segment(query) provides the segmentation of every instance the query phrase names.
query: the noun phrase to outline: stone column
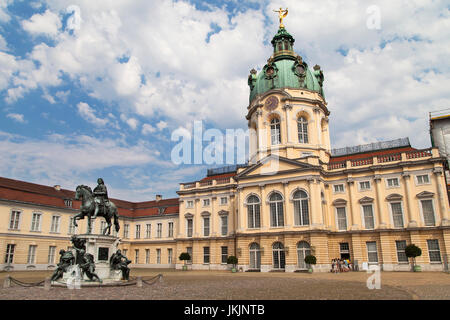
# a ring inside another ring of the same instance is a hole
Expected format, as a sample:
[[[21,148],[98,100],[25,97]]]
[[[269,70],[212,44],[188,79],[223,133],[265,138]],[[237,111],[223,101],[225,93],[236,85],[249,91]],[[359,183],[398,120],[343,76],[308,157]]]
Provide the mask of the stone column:
[[[242,232],[242,229],[245,228],[243,219],[244,215],[240,211],[243,207],[244,200],[242,197],[242,192],[243,188],[241,187],[237,187],[237,204],[235,207],[237,208],[236,212],[235,223],[236,228],[236,232]]]
[[[348,220],[349,224],[348,228],[352,231],[355,227],[357,230],[358,225],[354,223],[356,222],[355,215],[355,211],[353,205],[353,198],[352,193],[353,195],[352,189],[354,185],[354,182],[353,178],[348,178],[347,181],[347,185],[349,200],[349,209]]]
[[[444,202],[447,197],[443,195],[441,183],[443,173],[442,168],[435,168],[433,171],[434,175],[435,185],[438,203],[438,207],[440,212],[441,221],[441,225],[446,226],[446,225],[450,225],[448,215],[448,211],[445,207]]]
[[[261,157],[260,153],[264,152],[268,148],[267,147],[264,142],[268,139],[265,137],[263,137],[263,133],[266,133],[264,128],[263,127],[263,123],[262,114],[263,114],[262,110],[258,110],[256,111],[257,119],[257,136],[258,142],[257,151],[258,157],[257,155],[256,160],[259,160]]]
[[[383,203],[382,199],[384,195],[383,194],[382,195],[380,183],[381,185],[381,176],[379,175],[375,175],[374,179],[375,185],[376,197],[378,222],[378,226],[381,230],[382,229],[387,227],[387,224],[388,218],[384,216],[383,212],[387,212],[382,208]]]
[[[259,185],[260,189],[261,202],[260,211],[260,218],[261,230],[266,230],[270,228],[270,210],[266,210],[266,198],[265,185],[261,184]]]
[[[210,234],[211,236],[215,236],[215,223],[216,225],[218,215],[217,214],[215,211],[215,203],[217,199],[216,195],[211,198],[211,207],[210,226]],[[219,228],[220,230],[220,227]]]
[[[292,143],[291,130],[291,124],[290,126],[291,121],[290,116],[290,112],[288,111],[292,110],[292,105],[286,104],[283,107],[284,112],[285,110],[286,128],[286,135],[287,141],[284,142],[287,143]]]
[[[283,181],[284,203],[284,208],[283,212],[284,216],[284,222],[285,228],[291,228],[293,225],[293,213],[294,215],[293,207],[290,206],[289,192],[288,188],[289,182],[287,181]]]
[[[410,173],[408,172],[404,172],[402,173],[403,181],[404,181],[403,186],[404,192],[406,196],[406,207],[408,219],[408,227],[417,227],[417,220],[415,220],[414,208],[412,205],[410,192],[411,188]]]

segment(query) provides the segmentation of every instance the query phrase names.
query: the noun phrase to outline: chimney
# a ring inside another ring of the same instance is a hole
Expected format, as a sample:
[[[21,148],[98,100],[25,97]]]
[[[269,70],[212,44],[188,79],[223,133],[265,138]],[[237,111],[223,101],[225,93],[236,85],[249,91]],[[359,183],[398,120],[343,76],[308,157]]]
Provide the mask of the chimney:
[[[158,201],[162,200],[162,195],[156,195],[156,202],[160,202]]]
[[[54,189],[57,191],[60,191],[61,190],[61,186],[59,185],[54,185]]]

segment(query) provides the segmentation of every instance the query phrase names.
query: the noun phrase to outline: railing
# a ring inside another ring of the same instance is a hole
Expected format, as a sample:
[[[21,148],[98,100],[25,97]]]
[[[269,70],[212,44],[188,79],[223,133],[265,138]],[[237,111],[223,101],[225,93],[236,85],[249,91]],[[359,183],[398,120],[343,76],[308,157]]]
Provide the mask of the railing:
[[[369,157],[371,158],[357,159],[351,160],[351,166],[353,167],[358,166],[369,165],[373,164],[373,157]]]
[[[378,163],[383,163],[388,162],[397,161],[401,160],[401,153],[394,153],[396,154],[391,154],[378,156]]]
[[[230,178],[220,178],[222,179],[217,179],[216,182],[216,184],[225,184],[230,182]]]
[[[346,168],[346,161],[341,161],[343,162],[337,162],[328,164],[328,170],[330,170]]]
[[[342,148],[332,149],[331,152],[333,156],[340,156],[358,153],[368,152],[373,151],[385,149],[389,149],[410,146],[409,139],[407,138],[398,139],[389,141],[384,141],[373,143],[361,145],[350,147],[346,147]]]
[[[206,180],[208,181],[204,181],[200,182],[200,187],[212,185],[213,180]]]
[[[195,183],[187,183],[189,184],[185,184],[184,187],[186,189],[194,188],[196,185]]]
[[[426,157],[432,156],[432,154],[431,149],[425,149],[423,150],[419,150],[408,152],[406,154],[406,158],[408,159],[412,159]]]

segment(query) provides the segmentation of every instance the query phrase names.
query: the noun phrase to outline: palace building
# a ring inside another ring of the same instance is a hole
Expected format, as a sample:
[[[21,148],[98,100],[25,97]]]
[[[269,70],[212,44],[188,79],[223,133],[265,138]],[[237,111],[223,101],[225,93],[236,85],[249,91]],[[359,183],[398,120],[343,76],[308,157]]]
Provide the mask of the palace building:
[[[133,263],[130,267],[150,267],[181,268],[183,262],[177,259],[182,252],[189,252],[192,258],[189,264],[192,269],[218,270],[227,269],[227,256],[234,255],[239,259],[238,268],[244,271],[279,271],[292,272],[306,270],[304,256],[312,254],[318,258],[313,270],[329,272],[333,258],[348,258],[360,267],[376,264],[386,271],[409,271],[410,267],[404,249],[411,242],[422,248],[422,255],[415,260],[426,271],[447,271],[450,252],[450,224],[448,195],[444,171],[446,158],[441,156],[437,147],[421,150],[412,148],[407,138],[339,149],[331,149],[329,127],[330,114],[323,90],[324,75],[319,65],[311,67],[294,51],[294,38],[281,26],[272,41],[274,52],[261,71],[251,70],[248,80],[250,95],[247,117],[250,132],[249,164],[208,170],[207,176],[199,181],[181,183],[177,198],[136,203],[111,199],[119,207],[121,248]],[[82,219],[78,231],[74,229],[71,219],[81,204],[74,199],[74,191],[0,178],[0,251],[4,254],[0,268],[17,270],[54,268],[59,250],[70,245],[70,236],[87,228]],[[100,219],[94,223],[94,232],[101,230]]]

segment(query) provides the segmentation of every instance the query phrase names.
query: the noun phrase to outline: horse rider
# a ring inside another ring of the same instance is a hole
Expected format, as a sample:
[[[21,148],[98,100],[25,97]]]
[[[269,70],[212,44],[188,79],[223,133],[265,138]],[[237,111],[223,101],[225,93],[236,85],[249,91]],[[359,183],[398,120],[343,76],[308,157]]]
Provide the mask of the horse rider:
[[[94,200],[96,204],[94,214],[92,218],[96,218],[100,210],[100,208],[104,208],[105,212],[107,207],[111,206],[110,205],[108,197],[107,189],[102,178],[98,178],[97,183],[99,184],[93,189]]]

